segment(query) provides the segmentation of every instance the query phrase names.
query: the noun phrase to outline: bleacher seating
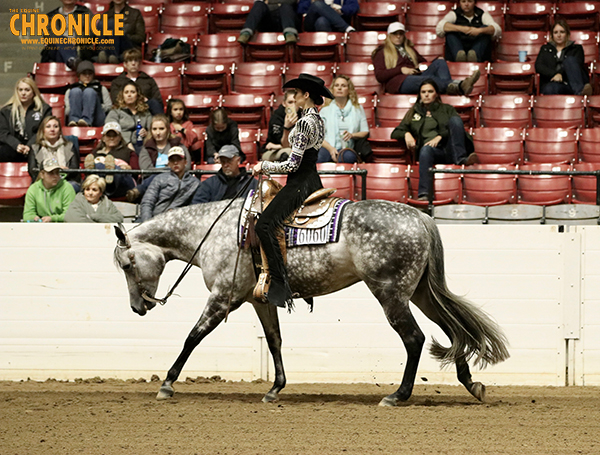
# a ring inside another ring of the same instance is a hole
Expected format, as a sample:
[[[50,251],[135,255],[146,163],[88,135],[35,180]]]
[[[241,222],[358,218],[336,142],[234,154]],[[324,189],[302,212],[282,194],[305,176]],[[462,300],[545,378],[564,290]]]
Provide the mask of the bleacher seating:
[[[243,27],[245,21],[253,4],[252,0],[242,3],[222,3],[212,2],[209,13],[209,33],[217,33],[228,32],[235,33],[240,31]]]
[[[490,206],[515,203],[516,199],[516,176],[508,174],[471,174],[465,173],[463,177],[463,187],[462,202],[468,204],[484,206]],[[487,164],[476,164],[467,169],[474,170],[515,170],[515,165]]]
[[[208,9],[211,4],[205,3],[199,3],[187,2],[185,3],[166,3],[161,14],[161,21],[160,28],[161,32],[169,34],[204,34],[208,33]]]
[[[372,160],[376,163],[410,164],[411,160],[411,154],[407,150],[404,143],[391,138],[391,134],[395,127],[378,127],[376,128],[371,128],[368,140],[372,148],[373,154]]]
[[[188,94],[204,93],[209,94],[227,94],[230,89],[230,85],[231,65],[227,65],[211,63],[186,63],[183,68],[183,76],[182,80],[183,88],[183,93]]]
[[[577,157],[577,130],[573,129],[553,128],[531,128],[525,131],[525,161],[532,163],[570,163],[575,161]]]
[[[550,29],[551,18],[554,13],[553,2],[545,1],[529,1],[527,2],[510,2],[506,4],[505,13],[505,30],[510,31],[514,31],[518,30],[525,31],[540,31],[544,32]]]
[[[520,95],[503,94],[495,95],[482,96],[480,100],[479,113],[479,126],[490,127],[523,128],[533,126],[531,115],[532,97],[527,95]]]
[[[524,139],[524,133],[522,129],[514,128],[507,128],[488,127],[484,128],[476,128],[472,130],[472,134],[475,152],[480,163],[485,165],[490,164],[516,164],[521,163],[523,159]]]
[[[32,75],[41,93],[57,93],[64,94],[70,84],[74,83],[77,79],[75,71],[70,70],[64,63],[35,63],[33,67]]]
[[[585,123],[584,100],[584,96],[572,95],[548,95],[546,96],[536,96],[533,100],[533,120],[535,125],[539,127],[562,128],[571,128],[583,127]]]
[[[452,204],[459,203],[462,197],[462,185],[461,174],[437,173],[434,176],[434,198],[433,205]],[[418,201],[419,164],[414,164],[409,167],[409,173],[410,195],[408,203],[412,205],[423,207],[428,206],[428,201]],[[435,169],[460,169],[460,166],[452,165],[436,165]]]
[[[218,64],[237,63],[243,62],[244,58],[244,49],[237,41],[238,36],[237,33],[220,33],[216,34],[199,35],[196,42],[195,51],[195,59],[197,63],[214,63]]]
[[[25,195],[31,183],[31,177],[29,176],[27,163],[0,162],[0,204],[15,206],[23,205]]]
[[[281,63],[275,62],[248,62],[242,63],[234,64],[232,74],[232,81],[231,85],[232,93],[245,94],[257,94],[261,95],[282,94],[283,76],[283,67]]]
[[[396,21],[400,21],[404,23],[404,13],[402,3],[379,1],[370,3],[362,3],[359,10],[354,19],[355,29],[361,31],[386,31],[389,24]]]
[[[537,175],[519,175],[517,182],[518,203],[538,205],[552,205],[570,202],[571,190],[570,179],[569,175]],[[533,163],[520,166],[520,170],[543,171],[570,171],[572,167],[568,164]]]
[[[343,52],[344,33],[334,32],[313,32],[311,33],[299,33],[297,42],[294,47],[294,62],[342,62],[344,57]]]
[[[452,2],[446,2],[431,1],[425,2],[406,3],[406,26],[408,31],[429,31],[435,33],[437,23],[449,12],[453,9],[454,5]]]

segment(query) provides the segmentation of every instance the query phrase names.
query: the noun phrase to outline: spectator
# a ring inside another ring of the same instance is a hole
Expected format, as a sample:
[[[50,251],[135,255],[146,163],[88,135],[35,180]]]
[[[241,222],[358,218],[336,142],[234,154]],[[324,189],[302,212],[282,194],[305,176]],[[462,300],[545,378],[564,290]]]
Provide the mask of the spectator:
[[[353,17],[359,10],[359,5],[357,0],[298,0],[298,14],[304,15],[304,31],[309,32],[321,31],[330,32],[344,32],[348,33],[356,30],[350,24]]]
[[[200,150],[201,146],[199,142],[200,140],[198,134],[194,131],[192,122],[189,119],[189,112],[185,104],[182,100],[176,98],[168,99],[167,106],[167,115],[170,122],[170,130],[172,134],[180,137],[183,145],[189,150],[194,162],[200,162]],[[197,153],[198,157],[194,156],[196,151]]]
[[[121,128],[121,134],[128,145],[131,144],[138,154],[142,147],[143,138],[147,136],[152,117],[149,111],[148,105],[144,101],[138,85],[134,82],[129,81],[122,89],[117,98],[116,107],[109,112],[105,119],[106,123],[115,122],[119,124]],[[138,134],[137,127],[138,122],[140,122],[141,129]]]
[[[540,93],[545,95],[560,94],[571,94],[591,96],[593,91],[589,79],[588,72],[584,59],[584,52],[582,46],[570,40],[570,28],[565,20],[557,20],[551,28],[552,39],[542,46],[535,63],[536,72],[540,74]]]
[[[233,145],[239,149],[242,161],[245,161],[245,155],[242,151],[239,139],[239,130],[236,122],[228,118],[227,111],[221,107],[212,111],[210,117],[210,123],[206,130],[206,137],[204,153],[204,158],[207,163],[211,164],[215,164],[215,153],[225,145]]]
[[[42,121],[36,137],[36,143],[32,145],[28,160],[28,170],[33,182],[37,180],[38,174],[37,169],[41,168],[44,161],[48,159],[53,159],[58,162],[61,169],[79,169],[80,163],[80,157],[78,149],[74,144],[63,136],[60,122],[58,118],[54,116],[47,116]],[[66,179],[73,187],[77,193],[80,189],[80,184],[81,178],[79,173],[68,173]]]
[[[399,22],[394,22],[388,26],[386,39],[383,45],[377,47],[372,54],[375,75],[378,81],[382,84],[386,93],[418,94],[420,85],[424,80],[433,79],[442,92],[451,95],[469,95],[480,76],[479,70],[475,70],[471,76],[459,82],[452,80],[445,60],[441,58],[434,60],[425,71],[421,72],[418,67],[420,62],[425,62],[424,58],[415,50],[411,41],[405,37],[405,26]]]
[[[75,197],[75,191],[72,186],[61,178],[60,173],[60,166],[57,160],[49,158],[44,161],[37,181],[32,184],[27,191],[25,198],[23,217],[23,221],[60,222],[64,221],[65,212]]]
[[[440,98],[439,89],[435,81],[430,79],[424,81],[420,86],[418,98],[413,107],[407,112],[399,126],[395,128],[391,135],[391,139],[404,140],[408,149],[416,154],[416,161],[419,161],[419,173],[418,196],[419,200],[427,200],[431,183],[431,177],[428,169],[437,164],[471,165],[477,161],[477,157],[473,150],[473,142],[471,136],[465,132],[463,122],[454,107],[443,103]]]
[[[86,60],[91,60],[94,55],[94,49],[93,44],[69,44],[53,43],[45,46],[41,53],[41,62],[64,62],[71,70],[76,70],[79,61]],[[54,16],[61,14],[65,19],[66,25],[73,20],[78,23],[83,23],[87,20],[87,24],[83,24],[84,35],[68,35],[69,27],[66,28],[62,36],[66,38],[91,38],[90,34],[85,34],[85,30],[90,30],[90,21],[93,15],[90,9],[83,5],[76,3],[76,0],[61,0],[62,6],[50,11],[47,16],[48,24],[52,23]],[[73,16],[72,20],[68,17]]]
[[[81,126],[83,127],[94,126],[98,127],[104,125],[106,115],[112,107],[112,102],[108,90],[99,81],[95,79],[95,72],[93,63],[88,61],[82,61],[77,67],[77,75],[79,79],[76,83],[72,84],[65,94],[65,114],[69,120],[69,126]]]
[[[286,43],[296,43],[298,32],[296,26],[297,17],[295,9],[296,4],[296,0],[269,0],[268,2],[263,0],[256,0],[253,4],[238,38],[238,42],[242,44],[246,44],[257,30],[263,32],[283,32]]]
[[[492,40],[497,38],[502,34],[502,29],[494,20],[490,14],[475,6],[476,0],[460,0],[458,7],[454,10],[449,12],[437,25],[436,30],[437,35],[442,39],[445,35],[447,53],[452,61],[461,62],[482,62],[491,60],[491,48]]]
[[[141,202],[141,212],[139,221],[143,222],[159,214],[172,209],[189,205],[196,191],[200,182],[197,178],[186,170],[187,165],[186,152],[180,147],[173,147],[169,150],[168,157],[168,165],[170,172],[158,175],[152,181]]]
[[[98,56],[98,63],[119,63],[119,57],[127,50],[134,48],[140,50],[143,43],[146,37],[146,33],[144,20],[140,10],[129,6],[126,0],[112,0],[109,5],[109,9],[106,17],[108,25],[108,30],[114,30],[114,18],[115,14],[124,14],[123,29],[123,35],[114,35],[106,38],[113,39],[113,43],[109,46],[101,47]]]
[[[119,124],[115,122],[107,122],[103,128],[101,141],[96,149],[85,157],[84,166],[87,169],[121,169],[126,170],[139,169],[138,156],[126,143],[121,134],[121,129]],[[101,190],[109,197],[118,198],[125,196],[127,192],[135,187],[135,181],[131,175],[118,173],[113,175],[108,173],[104,179],[107,186]]]
[[[291,129],[298,120],[298,113],[295,104],[295,89],[285,90],[283,103],[274,110],[270,118],[267,139],[261,150],[261,159],[267,161],[286,161],[291,153],[290,147],[284,148],[281,143],[285,127]]]
[[[218,151],[218,157],[221,168],[215,175],[202,182],[193,197],[192,204],[220,201],[227,199],[232,199],[247,183],[250,178],[254,181],[249,185],[245,192],[238,197],[246,197],[250,190],[257,188],[257,181],[253,179],[252,175],[247,173],[245,167],[240,167],[240,157],[239,150],[232,145],[225,145]]]
[[[34,80],[27,77],[19,80],[15,86],[14,94],[0,111],[0,162],[26,162],[31,147],[36,139],[36,135],[42,119],[52,114],[50,106],[45,103]]]
[[[334,78],[331,89],[335,101],[325,100],[325,106],[321,109],[320,114],[324,121],[325,133],[325,138],[319,151],[318,162],[355,163],[366,159],[373,153],[367,139],[369,132],[369,128],[364,110],[358,101],[358,96],[354,86],[349,77],[341,75]]]
[[[92,222],[99,223],[119,223],[123,222],[124,218],[122,214],[108,197],[104,193],[106,186],[106,180],[96,175],[89,175],[83,183],[81,193],[77,194],[65,213],[64,222],[71,222],[88,223]]]
[[[142,61],[142,55],[140,50],[136,49],[129,49],[123,53],[123,64],[125,71],[123,72],[112,81],[110,89],[111,98],[114,104],[117,104],[117,99],[119,94],[129,82],[135,82],[138,86],[141,93],[148,105],[152,116],[163,112],[163,102],[159,87],[153,78],[139,69]]]

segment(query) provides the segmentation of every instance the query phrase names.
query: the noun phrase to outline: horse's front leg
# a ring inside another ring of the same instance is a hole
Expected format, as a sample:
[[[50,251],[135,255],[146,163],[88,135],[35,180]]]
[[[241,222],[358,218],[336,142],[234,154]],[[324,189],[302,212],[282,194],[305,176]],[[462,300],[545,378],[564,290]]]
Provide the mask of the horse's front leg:
[[[264,402],[272,402],[278,400],[278,393],[286,386],[286,381],[281,352],[281,346],[282,342],[278,317],[277,309],[274,305],[257,303],[254,307],[261,323],[263,328],[270,352],[273,358],[275,370],[275,379],[272,387],[262,400]]]
[[[215,329],[223,320],[227,314],[228,300],[228,294],[213,294],[209,298],[206,306],[200,318],[186,339],[183,349],[173,365],[169,370],[167,376],[160,389],[157,395],[157,400],[166,399],[172,397],[174,393],[173,384],[178,378],[186,362],[193,351],[203,339]],[[241,306],[244,300],[238,300],[231,303],[230,311],[235,310]]]

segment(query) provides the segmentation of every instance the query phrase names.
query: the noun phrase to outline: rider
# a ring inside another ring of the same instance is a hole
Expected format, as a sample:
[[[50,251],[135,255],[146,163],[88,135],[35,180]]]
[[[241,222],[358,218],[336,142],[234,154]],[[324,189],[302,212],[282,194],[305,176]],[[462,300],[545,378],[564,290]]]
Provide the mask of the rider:
[[[318,153],[324,139],[324,124],[316,107],[323,104],[323,97],[333,99],[331,92],[326,88],[323,80],[313,75],[302,73],[298,78],[289,81],[282,87],[296,89],[295,98],[296,107],[300,109],[301,117],[294,126],[291,118],[295,113],[286,115],[282,140],[282,145],[291,147],[292,151],[288,159],[282,162],[262,161],[254,165],[253,174],[284,173],[288,175],[286,184],[262,213],[255,229],[260,240],[267,259],[271,280],[268,291],[265,296],[270,303],[283,307],[287,304],[290,309],[292,302],[292,293],[288,283],[286,270],[276,234],[285,219],[304,202],[307,197],[315,191],[323,187],[316,169]]]

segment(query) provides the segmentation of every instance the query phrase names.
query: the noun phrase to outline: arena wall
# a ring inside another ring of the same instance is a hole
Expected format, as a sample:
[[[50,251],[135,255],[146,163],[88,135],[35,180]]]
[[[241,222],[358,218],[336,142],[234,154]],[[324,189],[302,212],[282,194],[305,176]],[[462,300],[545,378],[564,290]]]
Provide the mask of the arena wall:
[[[0,223],[0,380],[93,378],[149,378],[154,373],[163,378],[180,351],[186,336],[200,315],[208,293],[199,270],[194,268],[165,307],[157,307],[143,318],[130,311],[125,280],[113,263],[112,255],[116,240],[111,225],[56,225]],[[473,374],[487,384],[568,385],[600,385],[600,227],[595,227],[442,225],[449,287],[489,312],[501,324],[510,342],[510,360]],[[363,283],[329,296],[316,298],[314,313],[309,313],[303,301],[297,300],[297,310],[290,314],[280,309],[284,361],[289,382],[354,382],[399,383],[406,357],[402,342],[387,322],[378,303]],[[273,368],[260,325],[251,305],[245,305],[201,343],[189,360],[180,378],[217,375],[230,380],[273,379]],[[440,371],[439,364],[424,351],[416,382],[456,384],[454,368]],[[168,265],[157,294],[163,296],[185,264],[174,261]],[[447,342],[442,332],[413,307],[416,318],[426,335]]]

